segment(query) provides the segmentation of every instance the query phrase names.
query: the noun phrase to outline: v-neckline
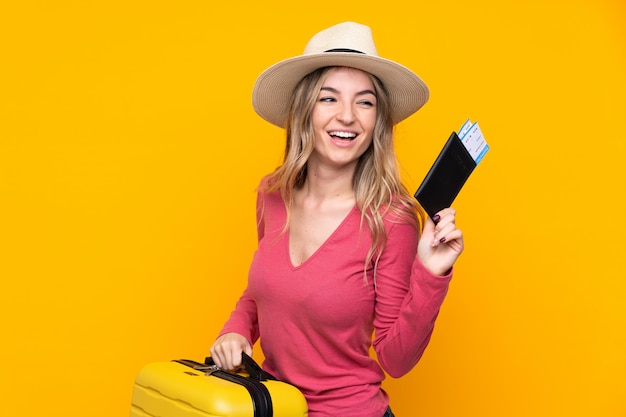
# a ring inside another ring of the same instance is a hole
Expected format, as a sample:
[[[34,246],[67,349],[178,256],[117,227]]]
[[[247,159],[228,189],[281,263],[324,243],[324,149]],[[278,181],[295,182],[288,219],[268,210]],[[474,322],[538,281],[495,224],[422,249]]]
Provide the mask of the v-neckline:
[[[290,228],[285,232],[286,237],[285,241],[286,241],[285,249],[288,262],[292,270],[297,270],[302,268],[311,262],[318,254],[322,249],[326,247],[329,243],[335,236],[344,226],[350,218],[357,208],[355,204],[348,212],[341,221],[338,225],[328,236],[321,244],[321,245],[312,252],[310,256],[305,259],[304,261],[297,265],[293,261],[291,254],[291,232]]]

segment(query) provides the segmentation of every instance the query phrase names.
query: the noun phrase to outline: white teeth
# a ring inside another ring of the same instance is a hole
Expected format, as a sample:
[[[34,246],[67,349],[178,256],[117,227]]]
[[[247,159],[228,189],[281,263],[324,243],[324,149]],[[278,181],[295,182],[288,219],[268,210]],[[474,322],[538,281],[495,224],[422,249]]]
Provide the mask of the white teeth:
[[[356,137],[358,135],[354,134],[356,133],[339,131],[335,131],[333,132],[329,132],[329,135],[343,138],[352,139]]]

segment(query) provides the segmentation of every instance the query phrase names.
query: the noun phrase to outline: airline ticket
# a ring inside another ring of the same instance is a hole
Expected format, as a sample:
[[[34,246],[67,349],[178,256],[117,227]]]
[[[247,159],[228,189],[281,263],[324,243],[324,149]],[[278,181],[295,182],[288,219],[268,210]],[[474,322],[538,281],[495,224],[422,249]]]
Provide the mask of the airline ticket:
[[[458,135],[461,141],[472,157],[477,165],[480,162],[489,149],[484,137],[477,122],[472,123],[468,118],[459,131]]]

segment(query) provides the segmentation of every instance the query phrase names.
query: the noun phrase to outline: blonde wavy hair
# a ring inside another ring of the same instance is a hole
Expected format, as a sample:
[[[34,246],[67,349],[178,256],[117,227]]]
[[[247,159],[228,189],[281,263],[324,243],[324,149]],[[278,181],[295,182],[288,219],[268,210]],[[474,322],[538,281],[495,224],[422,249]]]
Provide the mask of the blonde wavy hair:
[[[366,221],[372,237],[372,245],[369,249],[365,264],[365,272],[372,263],[375,277],[376,266],[386,244],[387,238],[383,220],[390,211],[393,215],[386,218],[398,222],[405,222],[413,225],[420,232],[426,215],[401,182],[393,142],[393,133],[394,123],[390,111],[388,95],[381,81],[376,77],[368,73],[375,89],[376,97],[376,118],[372,144],[359,159],[353,178],[353,188],[355,192],[357,206],[361,213],[361,219]],[[307,174],[307,161],[314,148],[314,133],[311,115],[319,93],[329,71],[337,67],[323,67],[304,77],[295,88],[290,104],[286,132],[286,144],[283,163],[268,178],[267,191],[279,191],[286,205],[287,217],[284,231],[288,227],[291,207],[293,203],[293,190],[303,187]]]

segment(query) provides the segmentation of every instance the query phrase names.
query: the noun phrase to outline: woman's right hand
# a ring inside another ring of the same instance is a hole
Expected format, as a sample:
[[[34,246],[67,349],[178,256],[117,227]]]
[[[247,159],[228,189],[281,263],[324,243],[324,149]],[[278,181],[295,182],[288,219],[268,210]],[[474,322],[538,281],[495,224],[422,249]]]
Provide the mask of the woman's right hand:
[[[236,369],[241,365],[242,357],[242,352],[244,352],[250,356],[252,356],[252,347],[247,339],[243,336],[237,333],[226,333],[216,339],[216,340],[210,350],[211,356],[216,365],[222,370],[231,371]]]

